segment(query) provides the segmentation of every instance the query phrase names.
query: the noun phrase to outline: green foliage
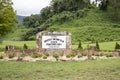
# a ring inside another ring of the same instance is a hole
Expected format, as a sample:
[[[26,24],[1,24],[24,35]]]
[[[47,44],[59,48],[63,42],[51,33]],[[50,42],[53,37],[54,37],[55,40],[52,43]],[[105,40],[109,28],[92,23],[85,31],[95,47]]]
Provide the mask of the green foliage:
[[[33,58],[38,58],[42,57],[42,54],[37,53],[33,53],[33,57],[32,55]]]
[[[4,52],[0,52],[0,59],[3,59],[5,55],[5,53]]]
[[[16,15],[12,7],[12,1],[10,0],[1,0],[0,3],[0,38],[5,35],[9,32],[13,31],[15,28],[17,22]]]
[[[60,55],[56,54],[53,54],[53,56],[56,60],[57,62]]]
[[[28,46],[25,44],[24,43],[23,49],[28,49]]]
[[[120,49],[120,43],[119,45],[116,41],[115,50],[117,49]]]
[[[8,57],[11,58],[15,57],[15,54],[13,52],[11,55],[10,53]]]
[[[81,53],[82,56],[87,56],[87,54],[85,53]]]
[[[5,49],[5,51],[8,51],[8,46],[6,44]]]
[[[83,49],[81,42],[79,42],[78,47],[78,49]]]
[[[43,56],[43,59],[47,59],[47,56]]]
[[[75,16],[71,13],[74,12],[76,12],[77,17],[82,17],[84,16],[84,12],[80,11],[82,9],[86,8],[88,9],[91,5],[90,6],[90,1],[88,0],[52,0],[51,3],[51,5],[44,8],[40,11],[40,14],[34,15],[32,15],[28,17],[24,18],[23,23],[24,21],[24,25],[30,28],[31,27],[35,28],[41,25],[47,21],[47,20],[51,21],[50,18],[57,14],[63,13],[60,15],[58,15],[58,21],[61,23],[65,22],[63,21],[71,20],[71,16]],[[67,12],[69,13],[66,13]]]
[[[68,58],[72,58],[76,56],[76,54],[72,53],[65,56]]]
[[[108,54],[107,52],[106,57],[113,57],[113,55],[109,53]]]
[[[100,50],[99,44],[97,40],[96,42],[96,46],[97,50]]]
[[[120,7],[119,9],[120,4],[120,0],[98,0],[101,1],[100,6],[99,4],[100,10],[107,11],[110,13],[107,15],[110,15],[112,19],[112,20],[119,21],[120,19],[120,14],[119,16]]]
[[[78,54],[78,58],[81,58],[83,56],[80,54]]]

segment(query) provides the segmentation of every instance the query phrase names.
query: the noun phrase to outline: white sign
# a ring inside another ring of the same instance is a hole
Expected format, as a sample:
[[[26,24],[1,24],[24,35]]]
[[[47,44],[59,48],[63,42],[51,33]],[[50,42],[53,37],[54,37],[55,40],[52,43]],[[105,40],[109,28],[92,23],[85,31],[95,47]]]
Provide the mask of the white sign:
[[[47,48],[52,49],[62,49],[66,48],[66,36],[42,36],[42,48],[49,49]]]

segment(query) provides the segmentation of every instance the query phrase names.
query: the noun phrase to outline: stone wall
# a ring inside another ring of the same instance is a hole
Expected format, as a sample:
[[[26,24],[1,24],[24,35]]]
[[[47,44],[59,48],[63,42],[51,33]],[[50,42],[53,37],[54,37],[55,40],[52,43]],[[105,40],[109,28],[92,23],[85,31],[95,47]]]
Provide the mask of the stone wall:
[[[67,32],[39,32],[36,36],[36,47],[38,52],[43,53],[53,54],[54,53],[58,53],[62,54],[66,53],[70,53],[71,51],[72,46],[71,45],[71,33]],[[42,48],[42,36],[65,36],[66,38],[66,48],[62,49],[61,49],[57,48],[59,49],[49,48]]]

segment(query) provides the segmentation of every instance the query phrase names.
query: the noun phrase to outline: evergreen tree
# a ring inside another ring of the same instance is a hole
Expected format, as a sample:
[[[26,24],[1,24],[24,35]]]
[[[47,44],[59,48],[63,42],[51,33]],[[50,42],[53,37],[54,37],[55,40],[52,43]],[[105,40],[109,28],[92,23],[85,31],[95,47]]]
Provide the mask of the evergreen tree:
[[[96,41],[96,44],[97,50],[100,50],[98,41]]]
[[[120,43],[119,45],[116,41],[115,50],[117,49],[120,49]]]
[[[79,41],[78,49],[83,49],[81,42]]]
[[[28,49],[28,46],[25,44],[24,43],[23,49]]]

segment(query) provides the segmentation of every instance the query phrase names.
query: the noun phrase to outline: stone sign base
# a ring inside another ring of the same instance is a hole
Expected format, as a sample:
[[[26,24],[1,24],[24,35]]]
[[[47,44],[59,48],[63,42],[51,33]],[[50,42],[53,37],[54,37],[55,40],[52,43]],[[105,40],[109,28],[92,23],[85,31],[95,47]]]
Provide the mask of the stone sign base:
[[[36,39],[37,47],[37,51],[44,54],[45,53],[52,54],[56,54],[54,53],[60,54],[71,53],[71,33],[65,32],[41,32],[37,34]]]

